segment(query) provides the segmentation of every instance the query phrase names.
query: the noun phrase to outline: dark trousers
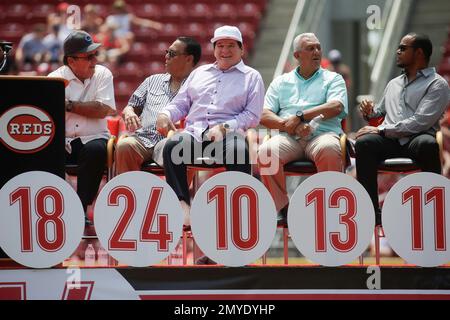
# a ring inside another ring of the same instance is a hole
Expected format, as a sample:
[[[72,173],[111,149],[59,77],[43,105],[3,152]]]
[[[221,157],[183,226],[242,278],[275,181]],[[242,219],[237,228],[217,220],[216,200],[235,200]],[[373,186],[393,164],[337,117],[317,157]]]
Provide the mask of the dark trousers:
[[[223,141],[217,142],[203,141],[205,142],[197,142],[189,133],[181,133],[175,135],[167,141],[164,147],[163,152],[164,169],[167,183],[171,186],[180,200],[184,200],[188,204],[190,204],[190,199],[189,188],[187,180],[187,165],[194,163],[195,158],[204,156],[213,156],[217,163],[224,164],[227,171],[238,171],[251,174],[251,167],[249,159],[249,150],[247,142],[243,136],[235,133],[228,133]],[[209,155],[209,150],[216,150],[218,154],[213,153]],[[203,154],[196,154],[195,150],[200,150]]]
[[[96,139],[83,144],[80,139],[76,139],[71,142],[72,148],[72,153],[70,154],[66,153],[66,164],[78,164],[77,175],[77,193],[82,203],[85,214],[88,205],[92,204],[97,194],[99,187],[105,168],[107,156],[107,139]]]
[[[414,137],[406,145],[400,145],[398,140],[386,138],[376,134],[366,134],[356,140],[355,150],[356,152],[356,161],[357,179],[365,188],[369,194],[373,203],[375,210],[379,210],[378,186],[377,181],[377,170],[379,163],[389,158],[402,157],[410,158],[417,162],[422,171],[441,174],[441,166],[439,154],[439,147],[434,136],[427,134],[421,134]]]

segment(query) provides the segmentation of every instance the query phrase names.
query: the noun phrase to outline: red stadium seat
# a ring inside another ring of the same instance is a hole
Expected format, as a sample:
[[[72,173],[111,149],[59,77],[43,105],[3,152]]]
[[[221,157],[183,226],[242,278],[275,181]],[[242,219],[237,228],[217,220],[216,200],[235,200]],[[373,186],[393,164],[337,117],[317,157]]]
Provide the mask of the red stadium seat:
[[[31,23],[40,22],[46,23],[47,19],[49,15],[56,12],[56,9],[54,5],[46,3],[41,3],[43,4],[36,4],[31,7],[31,16],[30,21]]]
[[[179,23],[183,21],[187,15],[186,16],[187,11],[187,7],[184,5],[180,3],[167,3],[163,8],[162,16],[159,21],[166,22],[175,22]]]
[[[160,73],[165,73],[165,66],[163,62],[157,61],[152,61],[154,62],[147,63],[144,67],[144,71],[147,76]]]
[[[4,24],[0,24],[0,31],[1,39],[4,40],[13,42],[16,46],[17,46],[20,40],[26,33],[26,29],[24,25],[17,23],[8,23]]]
[[[31,13],[30,6],[24,4],[18,3],[20,4],[13,4],[6,6],[5,16],[2,22],[4,23],[8,22],[9,23],[13,22],[22,23],[27,23],[27,20],[31,17]]]
[[[213,10],[209,4],[205,3],[195,3],[197,4],[193,4],[188,7],[188,12],[189,16],[188,21],[195,22],[206,22],[212,19],[213,17]]]
[[[173,23],[166,23],[161,31],[159,31],[159,35],[158,39],[161,41],[164,41],[172,43],[177,37],[181,35],[184,31],[181,27],[181,25]]]
[[[165,54],[165,50],[167,50],[170,46],[173,41],[172,42],[164,41],[161,41],[154,43],[150,46],[148,54],[149,55],[147,61],[152,60],[160,61],[164,61]],[[176,38],[172,39],[175,40],[175,39]]]
[[[138,63],[129,61],[131,62],[127,62],[122,65],[118,67],[115,77],[117,81],[136,82],[142,81],[143,79],[143,74],[142,65]]]
[[[219,3],[221,4],[216,4],[214,11],[215,20],[223,21],[224,24],[233,25],[235,24],[237,15],[237,10],[236,6],[230,3]]]
[[[162,8],[161,5],[156,4],[152,3],[144,3],[137,5],[133,6],[134,11],[133,9],[135,15],[139,17],[146,18],[154,20],[159,20],[161,16],[162,12]]]
[[[237,17],[238,21],[247,22],[251,23],[254,25],[258,25],[262,15],[261,16],[260,8],[256,5],[252,3],[242,3],[244,4],[239,4],[237,8]]]
[[[194,37],[197,41],[202,42],[209,38],[210,36],[211,35],[206,32],[205,31],[205,24],[200,23],[196,22],[193,22],[186,24],[184,29],[185,35],[189,36]]]
[[[148,59],[149,46],[145,43],[141,42],[134,42],[131,46],[130,50],[126,55],[126,60],[129,61],[147,61]]]

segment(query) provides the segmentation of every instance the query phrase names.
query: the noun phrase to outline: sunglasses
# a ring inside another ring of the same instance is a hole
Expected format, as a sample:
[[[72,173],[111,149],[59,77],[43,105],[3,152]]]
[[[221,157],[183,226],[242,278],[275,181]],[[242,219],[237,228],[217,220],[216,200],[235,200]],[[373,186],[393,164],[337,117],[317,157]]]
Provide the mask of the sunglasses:
[[[166,49],[168,50],[165,50],[166,56],[167,54],[169,58],[173,58],[180,55],[187,55],[187,53],[178,53],[175,51],[170,49]]]
[[[409,47],[411,48],[415,48],[414,46],[408,45],[399,45],[397,49],[401,51],[402,52],[406,51],[408,47],[409,49]]]
[[[72,58],[77,59],[81,59],[91,61],[95,59],[95,58],[99,56],[99,52],[97,51],[94,53],[90,54],[86,56],[72,56]]]

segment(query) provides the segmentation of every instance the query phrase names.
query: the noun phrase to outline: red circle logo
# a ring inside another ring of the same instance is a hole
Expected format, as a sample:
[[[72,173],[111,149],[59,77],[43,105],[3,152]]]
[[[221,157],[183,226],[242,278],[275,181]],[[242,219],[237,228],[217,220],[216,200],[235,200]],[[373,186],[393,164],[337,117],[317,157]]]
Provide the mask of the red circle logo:
[[[33,153],[43,149],[52,141],[55,131],[55,126],[53,120],[47,112],[35,106],[27,105],[18,105],[7,110],[0,118],[0,141],[8,148],[19,153]]]

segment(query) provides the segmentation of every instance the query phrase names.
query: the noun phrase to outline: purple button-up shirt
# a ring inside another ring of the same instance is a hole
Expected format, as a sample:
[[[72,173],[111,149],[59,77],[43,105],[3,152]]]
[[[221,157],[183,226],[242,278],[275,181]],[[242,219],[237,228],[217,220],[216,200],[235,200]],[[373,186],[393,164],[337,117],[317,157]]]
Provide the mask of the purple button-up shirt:
[[[227,123],[231,130],[244,131],[259,124],[263,106],[265,92],[263,80],[259,72],[241,62],[225,71],[218,69],[216,63],[200,66],[192,72],[176,96],[161,112],[165,114],[174,122],[185,118],[185,131],[192,135],[197,141],[202,141],[202,133],[207,129],[219,124]]]

